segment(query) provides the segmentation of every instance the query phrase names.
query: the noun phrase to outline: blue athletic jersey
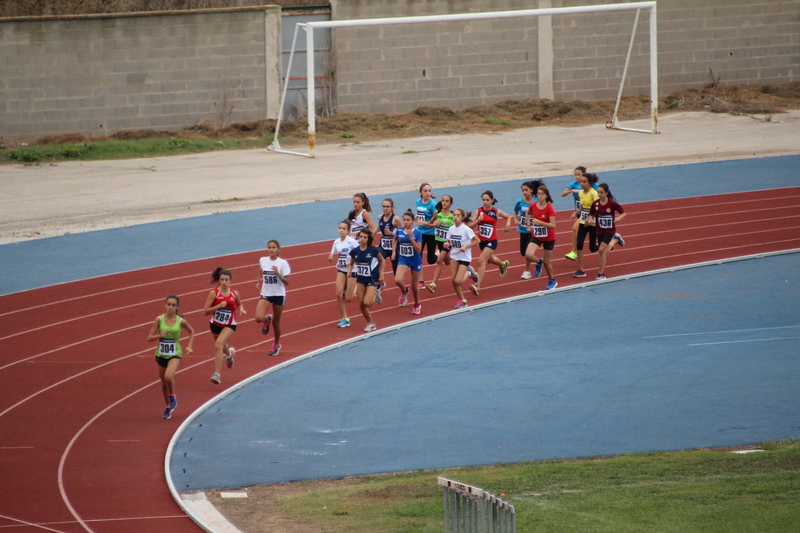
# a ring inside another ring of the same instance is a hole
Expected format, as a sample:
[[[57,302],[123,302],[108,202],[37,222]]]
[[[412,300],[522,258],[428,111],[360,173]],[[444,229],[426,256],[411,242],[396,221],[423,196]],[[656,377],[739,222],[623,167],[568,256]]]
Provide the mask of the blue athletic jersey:
[[[389,221],[384,221],[384,217],[382,214],[378,220],[378,224],[380,240],[379,245],[382,250],[384,250],[390,254],[392,250],[393,234],[395,227],[393,223],[396,215],[390,215]],[[391,233],[387,236],[384,231],[388,227]]]
[[[519,220],[518,231],[520,233],[528,234],[529,232],[527,228],[527,213],[531,202],[525,202],[523,198],[519,198],[516,202],[514,209],[514,213],[518,216]],[[536,199],[532,199],[534,203]]]
[[[354,259],[353,271],[358,283],[367,283],[379,280],[379,268],[380,262],[378,258],[380,251],[376,246],[369,246],[366,250],[362,250],[360,246],[350,251],[350,256]]]
[[[398,246],[397,255],[399,259],[399,264],[404,264],[408,266],[417,266],[422,264],[422,255],[414,250],[409,237],[404,228],[396,228],[395,231],[398,241]],[[422,241],[422,234],[420,230],[415,228],[412,232],[416,242],[421,243]]]
[[[417,224],[431,221],[436,211],[436,203],[432,198],[426,205],[421,198],[416,201],[415,223]],[[422,234],[427,235],[435,235],[435,228],[429,227],[422,228],[418,227]]]

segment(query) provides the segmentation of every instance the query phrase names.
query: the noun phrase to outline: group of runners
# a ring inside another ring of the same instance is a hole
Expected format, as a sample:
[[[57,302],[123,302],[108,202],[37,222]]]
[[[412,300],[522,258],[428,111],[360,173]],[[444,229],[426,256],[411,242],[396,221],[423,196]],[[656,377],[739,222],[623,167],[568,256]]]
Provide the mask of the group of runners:
[[[392,198],[381,201],[381,214],[374,220],[369,199],[363,192],[353,196],[353,210],[338,225],[338,236],[332,244],[328,260],[336,265],[335,296],[341,319],[336,326],[342,328],[351,326],[346,304],[356,298],[366,324],[364,331],[371,332],[377,329],[370,312],[372,305],[381,304],[387,262],[391,264],[394,281],[400,292],[397,305],[404,307],[412,300],[412,316],[421,314],[420,290],[436,293],[443,269],[449,267],[452,287],[458,299],[455,309],[469,306],[462,287],[466,282],[472,295],[479,296],[488,264],[497,265],[501,278],[508,274],[509,261],[496,258],[500,230],[508,232],[514,224],[519,234],[519,251],[526,264],[520,278],[527,280],[546,272],[548,279],[545,291],[558,287],[551,261],[556,239],[556,214],[549,189],[540,179],[521,184],[522,197],[517,200],[511,215],[495,207],[497,200],[489,189],[481,195],[481,205],[474,212],[453,207],[453,197],[445,194],[437,203],[430,184],[423,183],[414,207],[398,215]],[[608,186],[582,166],[574,170],[575,179],[560,196],[574,195],[575,209],[570,218],[572,225],[572,249],[565,258],[577,261],[576,279],[586,277],[584,269],[584,244],[588,235],[590,252],[598,252],[599,280],[604,280],[608,253],[617,245],[625,246],[624,240],[616,230],[616,223],[625,217],[625,211],[614,199]],[[210,382],[220,384],[223,365],[233,368],[235,351],[228,343],[237,328],[237,315],[246,316],[238,291],[231,288],[232,273],[220,267],[211,272],[211,283],[215,285],[206,298],[204,313],[210,317],[210,331],[214,337],[215,367]],[[178,313],[179,298],[171,294],[165,301],[166,312],[153,321],[147,341],[158,341],[156,353],[166,407],[162,418],[168,418],[177,406],[174,378],[182,353],[180,342],[181,330],[188,332],[187,353],[192,354],[194,330]],[[261,295],[256,307],[255,318],[265,336],[273,330],[274,340],[268,355],[278,355],[280,351],[281,322],[291,270],[288,263],[280,257],[280,244],[272,239],[267,246],[268,255],[259,260],[259,281],[255,284]],[[423,259],[436,268],[430,282],[421,279]],[[476,268],[472,267],[473,255],[477,257]],[[472,254],[476,245],[480,252]]]

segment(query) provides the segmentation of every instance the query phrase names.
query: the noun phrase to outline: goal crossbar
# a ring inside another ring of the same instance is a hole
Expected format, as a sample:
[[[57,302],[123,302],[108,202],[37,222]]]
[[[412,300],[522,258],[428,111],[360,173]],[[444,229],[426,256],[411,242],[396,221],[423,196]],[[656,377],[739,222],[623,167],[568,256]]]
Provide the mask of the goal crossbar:
[[[314,50],[314,30],[374,26],[484,20],[540,16],[546,16],[635,10],[637,12],[614,113],[611,121],[606,124],[606,128],[657,134],[658,108],[657,32],[656,1],[626,3],[503,11],[493,12],[451,14],[329,21],[320,21],[296,24],[306,31],[307,110],[308,122],[308,154],[282,150],[278,140],[278,134],[283,112],[283,104],[288,86],[289,72],[285,77],[285,81],[273,145],[276,152],[315,158],[316,143],[316,118]],[[651,130],[643,130],[619,127],[616,117],[632,48],[640,11],[645,9],[649,10]],[[297,31],[295,31],[290,57],[293,56],[296,44]]]

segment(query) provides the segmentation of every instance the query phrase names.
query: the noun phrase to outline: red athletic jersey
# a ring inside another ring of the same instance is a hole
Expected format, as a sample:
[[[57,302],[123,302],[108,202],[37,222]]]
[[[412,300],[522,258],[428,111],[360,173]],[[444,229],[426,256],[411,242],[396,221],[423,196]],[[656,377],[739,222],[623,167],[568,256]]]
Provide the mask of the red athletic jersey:
[[[496,227],[498,219],[498,210],[493,207],[488,210],[485,210],[482,205],[476,212],[476,221],[482,212],[483,218],[479,224],[478,224],[476,233],[481,241],[491,241],[497,239],[496,232]]]
[[[212,304],[212,307],[218,305],[224,301],[226,303],[225,307],[218,309],[214,312],[210,321],[213,324],[223,327],[237,324],[236,319],[236,295],[235,291],[231,289],[230,294],[226,297],[220,293],[219,288],[215,288],[215,298]]]
[[[552,205],[548,203],[544,209],[538,209],[538,203],[531,203],[531,207],[534,219],[540,221],[549,223],[551,221],[551,217],[556,217],[556,212]],[[532,235],[540,241],[554,241],[556,237],[555,229],[545,227],[534,222],[532,229]]]
[[[596,217],[596,231],[597,235],[609,233],[613,234],[616,233],[615,224],[615,213],[620,214],[624,213],[622,206],[618,204],[615,200],[609,199],[606,204],[602,205],[599,200],[595,201],[592,205],[589,215]]]

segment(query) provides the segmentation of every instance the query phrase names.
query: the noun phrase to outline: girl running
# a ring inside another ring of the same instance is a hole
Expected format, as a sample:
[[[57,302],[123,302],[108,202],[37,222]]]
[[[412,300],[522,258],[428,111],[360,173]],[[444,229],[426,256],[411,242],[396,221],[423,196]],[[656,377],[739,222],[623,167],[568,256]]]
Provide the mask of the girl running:
[[[268,257],[262,257],[259,261],[259,280],[256,284],[256,288],[260,290],[260,297],[256,309],[255,323],[262,323],[262,334],[267,335],[272,324],[274,331],[274,342],[267,355],[277,356],[281,348],[280,340],[281,332],[281,317],[284,309],[286,298],[286,287],[289,283],[288,276],[291,271],[288,263],[279,257],[280,245],[277,240],[270,240],[267,245]],[[272,305],[274,316],[265,314]]]
[[[437,284],[441,274],[444,265],[450,265],[449,253],[443,248],[446,241],[447,230],[453,225],[453,214],[451,211],[453,200],[450,195],[443,195],[441,200],[436,204],[436,212],[433,219],[429,224],[434,228],[436,241],[439,254],[436,265],[433,281],[424,285],[433,294],[435,293]]]
[[[218,267],[211,273],[211,284],[216,283],[217,287],[210,291],[205,302],[204,311],[205,316],[212,315],[209,326],[211,333],[215,341],[214,347],[215,351],[215,370],[211,377],[211,383],[220,384],[220,375],[224,358],[227,368],[232,368],[234,364],[235,349],[228,346],[228,341],[234,334],[237,326],[236,313],[238,309],[243,317],[247,313],[242,307],[238,292],[231,289],[230,284],[233,275],[229,270]]]
[[[574,179],[561,194],[562,198],[572,193],[575,207],[576,210],[580,209],[580,201],[579,194],[581,190],[579,179],[588,170],[583,166],[577,166],[574,171]],[[572,261],[577,260],[577,234],[580,223],[577,219],[572,226],[572,250],[564,256]]]
[[[448,230],[444,246],[450,257],[451,282],[454,290],[459,300],[455,306],[456,310],[467,307],[468,303],[465,298],[461,287],[468,277],[476,278],[475,274],[470,265],[472,254],[471,248],[480,243],[480,239],[469,226],[471,213],[467,213],[461,208],[455,208],[453,212],[453,224]]]
[[[531,239],[526,252],[526,259],[531,262],[535,262],[534,273],[536,277],[540,276],[543,264],[548,274],[548,283],[545,290],[550,290],[557,287],[557,282],[554,277],[551,262],[552,252],[555,246],[556,232],[556,212],[552,205],[553,201],[546,186],[540,185],[537,190],[537,202],[533,203],[528,211],[527,224]],[[544,250],[543,259],[537,259],[535,254],[541,246]]]
[[[427,247],[427,264],[433,264],[438,260],[436,255],[437,249],[434,228],[429,224],[432,220],[436,210],[435,196],[432,195],[432,189],[431,185],[427,183],[423,183],[419,189],[420,197],[416,202],[415,220],[418,228],[422,234],[422,249],[420,253]],[[420,280],[419,287],[424,287],[424,282]]]
[[[412,310],[412,315],[419,315],[421,311],[421,304],[419,300],[419,288],[418,284],[422,266],[421,245],[422,235],[419,229],[414,228],[414,213],[409,209],[402,217],[403,227],[395,230],[392,259],[399,255],[397,271],[395,277],[395,282],[401,292],[398,302],[400,307],[406,307],[409,291],[413,293],[414,304]],[[406,287],[404,280],[406,273],[411,270],[411,287]]]
[[[337,271],[335,285],[337,305],[341,314],[342,318],[337,327],[342,328],[350,326],[350,321],[347,315],[345,300],[351,301],[354,295],[356,286],[356,279],[350,276],[349,257],[350,251],[359,245],[357,240],[349,235],[351,226],[349,220],[345,220],[339,223],[338,230],[339,238],[333,242],[328,261],[336,261],[336,267]]]
[[[625,247],[625,242],[621,235],[616,232],[616,222],[623,220],[626,215],[622,206],[617,203],[610,191],[608,184],[601,182],[597,191],[599,198],[593,204],[590,210],[589,217],[590,221],[596,222],[597,236],[599,244],[598,257],[599,270],[597,280],[607,279],[604,273],[608,252],[612,251],[617,241],[621,247]]]
[[[353,197],[353,208],[348,215],[348,219],[351,223],[351,235],[355,238],[360,229],[367,227],[374,233],[377,229],[373,222],[370,214],[372,210],[370,204],[368,197],[363,193],[356,193]]]
[[[598,182],[598,175],[591,173],[587,173],[582,175],[579,179],[581,185],[580,200],[580,208],[575,211],[570,217],[570,221],[580,221],[576,243],[577,253],[578,269],[572,276],[576,278],[582,278],[587,276],[584,270],[584,259],[583,248],[585,239],[587,234],[589,235],[589,246],[592,253],[596,252],[598,248],[596,240],[596,233],[595,224],[588,220],[590,210],[593,203],[598,200],[598,193],[592,186]]]
[[[481,253],[478,259],[478,279],[470,288],[474,295],[478,296],[480,292],[480,287],[484,277],[487,264],[491,263],[499,266],[501,277],[506,277],[509,261],[502,261],[493,255],[498,245],[496,224],[501,217],[506,219],[505,231],[509,231],[512,217],[497,208],[493,207],[497,202],[491,191],[485,191],[481,197],[483,204],[476,212],[476,219],[469,225],[473,229],[478,228],[478,236],[480,240]]]
[[[397,255],[392,253],[396,251],[392,249],[394,238],[394,229],[402,227],[402,220],[394,213],[394,203],[392,199],[387,198],[383,200],[381,205],[383,213],[378,220],[378,227],[380,238],[380,243],[379,247],[384,258],[391,258],[393,274],[396,274],[398,263]]]
[[[165,299],[165,313],[155,318],[147,338],[148,342],[158,341],[158,345],[155,351],[155,357],[158,364],[162,391],[166,406],[162,419],[171,419],[171,413],[177,406],[177,401],[175,393],[175,376],[183,353],[180,342],[181,329],[185,329],[189,336],[185,354],[190,355],[194,352],[192,347],[194,335],[194,329],[178,314],[179,298],[173,294]]]
[[[527,258],[527,249],[531,239],[531,235],[528,228],[527,215],[530,204],[535,202],[535,196],[538,188],[542,183],[540,179],[535,181],[526,181],[521,185],[522,197],[516,201],[514,209],[514,224],[517,225],[517,230],[519,234],[520,254],[525,260],[525,268],[521,275],[521,279],[526,280],[531,278],[530,266],[530,262]]]
[[[356,278],[359,303],[362,314],[367,322],[364,332],[376,331],[376,326],[372,320],[369,308],[375,303],[380,303],[377,298],[378,294],[377,287],[384,282],[384,258],[379,249],[372,245],[373,234],[368,228],[362,228],[358,234],[359,247],[350,251],[350,268]]]

